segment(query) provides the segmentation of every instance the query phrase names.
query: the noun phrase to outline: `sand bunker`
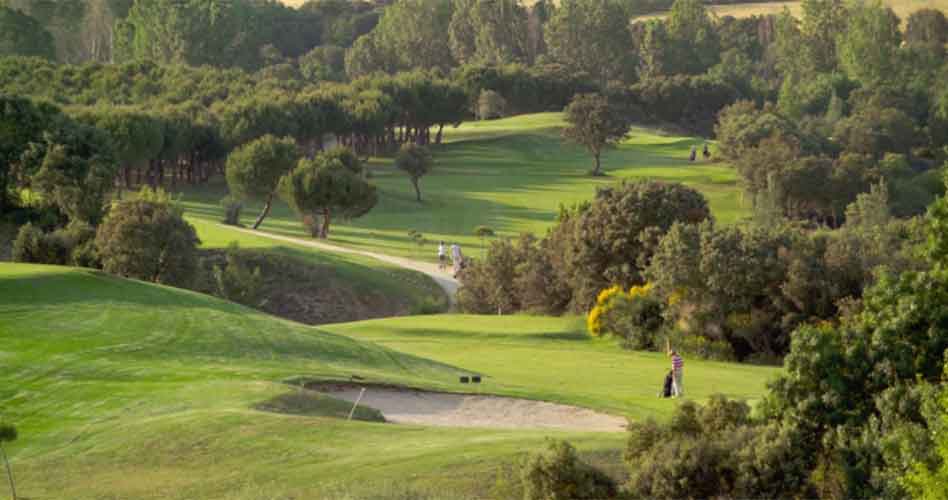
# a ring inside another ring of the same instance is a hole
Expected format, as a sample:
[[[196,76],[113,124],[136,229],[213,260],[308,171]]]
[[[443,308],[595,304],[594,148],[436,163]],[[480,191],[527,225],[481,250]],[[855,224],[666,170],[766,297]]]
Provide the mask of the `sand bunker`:
[[[626,429],[626,419],[578,407],[538,401],[505,397],[441,393],[399,388],[366,386],[366,391],[359,405],[381,410],[387,421],[395,423],[458,427],[525,428],[574,430],[583,431],[620,432]],[[309,387],[336,398],[354,402],[360,393],[361,386],[351,385],[326,385]]]

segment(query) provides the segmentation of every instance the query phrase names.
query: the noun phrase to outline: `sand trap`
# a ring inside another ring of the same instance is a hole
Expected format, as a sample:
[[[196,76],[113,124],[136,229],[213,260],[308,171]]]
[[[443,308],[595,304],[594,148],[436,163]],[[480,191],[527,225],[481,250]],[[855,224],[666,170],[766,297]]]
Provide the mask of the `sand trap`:
[[[585,408],[531,400],[503,397],[441,393],[399,388],[366,386],[366,391],[359,405],[380,410],[387,421],[395,423],[456,427],[525,428],[613,432],[620,432],[626,429],[626,419],[593,411]],[[309,387],[333,397],[353,402],[357,399],[361,386],[342,384],[326,384]]]

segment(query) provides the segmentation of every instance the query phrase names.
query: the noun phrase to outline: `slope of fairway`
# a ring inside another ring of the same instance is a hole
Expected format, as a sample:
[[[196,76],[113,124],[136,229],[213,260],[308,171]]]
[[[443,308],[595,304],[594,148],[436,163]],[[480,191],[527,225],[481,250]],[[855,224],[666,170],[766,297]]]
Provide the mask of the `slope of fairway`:
[[[34,265],[1,264],[0,277],[0,419],[18,424],[22,436],[10,449],[23,498],[121,499],[176,499],[337,498],[409,490],[438,493],[431,498],[483,498],[499,465],[540,447],[549,434],[574,442],[587,458],[617,473],[620,469],[623,434],[558,431],[436,428],[364,422],[346,422],[338,418],[279,414],[253,409],[260,403],[293,391],[280,381],[295,378],[346,379],[355,374],[369,382],[403,384],[438,390],[470,391],[472,387],[457,383],[458,375],[481,370],[488,377],[480,390],[591,406],[618,414],[667,416],[676,402],[645,399],[655,391],[665,362],[656,356],[624,352],[609,343],[578,340],[568,320],[532,318],[421,317],[313,328],[266,316],[207,296],[111,277],[94,271]],[[772,370],[689,361],[692,392],[698,398],[708,393],[696,379],[706,377],[722,392],[755,397]],[[417,357],[428,351],[437,361]],[[339,414],[338,404],[326,410]]]
[[[434,261],[437,240],[458,241],[469,255],[479,255],[486,243],[472,234],[479,225],[489,226],[502,236],[516,236],[523,231],[541,235],[554,224],[559,207],[593,198],[596,188],[627,178],[682,182],[701,191],[708,199],[715,217],[722,222],[731,223],[747,215],[749,208],[742,206],[737,174],[727,164],[715,162],[688,162],[689,147],[703,143],[701,138],[664,135],[648,128],[634,127],[630,132],[630,138],[602,157],[608,177],[594,178],[587,175],[592,165],[592,157],[576,146],[563,144],[558,131],[563,127],[562,113],[541,113],[493,121],[465,123],[458,128],[445,130],[446,144],[435,148],[436,165],[432,173],[421,180],[424,202],[417,203],[407,177],[392,168],[390,159],[374,159],[371,163],[374,183],[380,188],[379,204],[366,216],[346,223],[334,224],[330,236],[332,242],[387,254]],[[184,201],[190,217],[216,221],[222,217],[217,201],[226,194],[226,186],[221,178],[208,185],[186,191]],[[284,204],[278,203],[261,229],[283,235],[307,236],[296,215]],[[420,231],[429,241],[420,247],[408,235],[409,230]],[[250,224],[260,207],[252,203],[243,214],[245,223]]]
[[[189,221],[194,225],[201,240],[203,248],[214,249],[225,248],[232,243],[237,243],[242,248],[291,258],[310,266],[310,270],[321,277],[319,286],[325,292],[322,297],[312,297],[324,301],[331,296],[332,304],[319,304],[326,307],[346,309],[353,313],[352,319],[364,319],[368,317],[383,317],[379,315],[357,315],[354,311],[375,305],[386,305],[385,310],[395,310],[401,315],[413,313],[447,311],[449,300],[444,290],[431,278],[423,273],[364,256],[319,250],[308,246],[270,239],[234,229],[209,220],[191,217]],[[346,303],[346,299],[356,301],[360,304]],[[289,282],[285,287],[292,288],[295,283]]]

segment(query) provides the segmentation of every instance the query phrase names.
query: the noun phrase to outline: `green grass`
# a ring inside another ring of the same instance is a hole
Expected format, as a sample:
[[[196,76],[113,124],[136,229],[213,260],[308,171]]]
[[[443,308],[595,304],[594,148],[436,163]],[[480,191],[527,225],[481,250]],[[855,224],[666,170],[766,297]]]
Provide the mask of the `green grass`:
[[[242,248],[284,255],[300,259],[319,269],[326,277],[327,283],[343,283],[359,295],[382,294],[394,301],[406,301],[410,311],[429,304],[440,305],[444,311],[448,306],[447,295],[430,277],[415,271],[402,268],[363,256],[322,251],[308,247],[281,242],[237,231],[209,220],[189,216],[189,221],[195,226],[204,248],[223,248],[235,241]]]
[[[484,375],[483,384],[470,387],[485,392],[574,404],[601,409],[635,419],[667,417],[674,404],[656,397],[670,362],[664,354],[619,349],[612,339],[593,339],[585,334],[582,320],[574,317],[559,318],[526,316],[456,316],[395,318],[322,326],[326,331],[370,341],[397,351],[460,366]],[[764,383],[778,373],[775,368],[688,359],[685,379],[686,395],[697,400],[719,393],[754,403],[764,391]]]
[[[421,180],[424,202],[418,205],[406,176],[393,169],[390,159],[372,159],[373,183],[379,187],[381,201],[368,215],[348,223],[332,225],[330,240],[335,243],[383,253],[433,261],[438,240],[458,241],[469,255],[479,255],[487,242],[471,234],[478,225],[490,226],[501,237],[515,236],[524,231],[542,235],[553,224],[559,206],[592,199],[596,189],[623,178],[652,179],[685,183],[698,189],[708,198],[715,216],[721,222],[732,223],[747,215],[748,207],[742,206],[738,179],[734,170],[724,163],[687,162],[690,146],[703,143],[700,138],[663,135],[653,130],[637,127],[631,129],[631,138],[604,156],[604,167],[609,177],[593,178],[586,175],[592,164],[591,157],[578,147],[563,144],[558,134],[563,123],[561,113],[542,113],[486,122],[473,122],[445,131],[446,144],[435,149],[436,166],[433,173]],[[221,218],[221,209],[216,202],[228,192],[223,180],[218,177],[210,184],[186,190],[184,200],[189,216],[196,219],[217,221]],[[279,202],[261,229],[278,234],[307,237],[297,217],[285,204]],[[408,230],[420,231],[431,242],[420,249],[408,236]],[[243,215],[243,222],[251,224],[260,206],[251,204]]]
[[[376,492],[396,485],[458,498],[483,496],[497,467],[523,452],[538,449],[551,431],[430,428],[347,421],[325,416],[339,413],[339,406],[289,401],[308,416],[255,410],[262,403],[284,399],[293,390],[282,382],[295,378],[345,379],[354,374],[375,381],[455,391],[471,389],[456,382],[458,374],[479,371],[488,376],[481,390],[581,404],[632,416],[667,416],[676,402],[648,398],[657,391],[665,361],[655,355],[624,352],[607,341],[590,341],[577,335],[575,319],[503,318],[452,316],[410,318],[322,327],[306,327],[199,294],[112,277],[90,270],[0,263],[0,419],[18,424],[22,436],[10,449],[22,496],[29,498],[113,499],[274,498],[337,498],[346,492]],[[699,398],[713,390],[755,398],[773,369],[689,361],[686,381],[690,394]],[[587,456],[616,468],[625,436],[607,433],[551,432],[572,442]]]

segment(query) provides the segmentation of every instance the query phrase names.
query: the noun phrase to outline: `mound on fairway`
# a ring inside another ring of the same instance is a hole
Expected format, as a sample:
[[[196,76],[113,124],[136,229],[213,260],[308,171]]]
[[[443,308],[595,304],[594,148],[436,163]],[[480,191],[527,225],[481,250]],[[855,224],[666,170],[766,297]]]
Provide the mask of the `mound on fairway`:
[[[561,429],[585,431],[620,432],[626,429],[627,419],[605,414],[574,406],[515,398],[468,394],[454,394],[393,387],[367,387],[363,394],[361,386],[346,384],[325,384],[314,388],[331,396],[379,410],[387,421],[395,423],[458,427],[504,428],[511,429]]]

